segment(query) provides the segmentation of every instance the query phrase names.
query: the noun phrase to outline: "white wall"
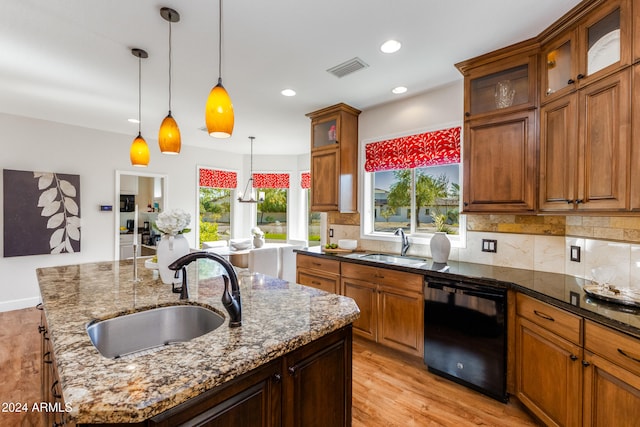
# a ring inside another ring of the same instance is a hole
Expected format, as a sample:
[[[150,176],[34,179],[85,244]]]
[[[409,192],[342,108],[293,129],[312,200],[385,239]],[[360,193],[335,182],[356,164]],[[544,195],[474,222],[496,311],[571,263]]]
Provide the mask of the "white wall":
[[[0,258],[0,270],[4,274],[0,284],[0,312],[34,305],[40,300],[35,270],[40,267],[112,260],[115,252],[114,215],[118,214],[119,200],[115,200],[115,170],[168,174],[168,208],[181,208],[191,213],[193,227],[197,210],[197,165],[227,169],[239,171],[239,185],[244,186],[246,174],[241,171],[249,157],[234,154],[192,147],[184,145],[179,156],[163,156],[159,151],[156,140],[146,136],[151,152],[151,160],[148,168],[132,168],[129,159],[129,147],[134,135],[125,135],[94,130],[0,113],[2,159],[0,165],[1,169],[56,172],[80,175],[81,219],[81,252],[74,254],[44,255]],[[273,158],[262,160],[254,157],[254,168],[269,170],[291,170],[298,161],[297,155],[280,159],[276,162]],[[99,212],[100,204],[114,205],[115,212]],[[191,245],[195,248],[195,232],[186,235]],[[0,217],[5,203],[0,198]],[[0,247],[4,247],[1,236]]]

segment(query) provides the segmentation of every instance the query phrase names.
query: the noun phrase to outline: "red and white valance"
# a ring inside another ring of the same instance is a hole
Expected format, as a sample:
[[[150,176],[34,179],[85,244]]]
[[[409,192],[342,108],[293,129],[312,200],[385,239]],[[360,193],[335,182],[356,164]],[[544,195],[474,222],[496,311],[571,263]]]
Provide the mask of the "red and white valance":
[[[300,184],[302,189],[309,189],[311,181],[310,180],[310,172],[303,172],[301,175],[301,180]]]
[[[289,173],[253,173],[253,188],[289,188],[290,182],[290,178]]]
[[[460,143],[461,127],[445,129],[370,143],[365,146],[365,171],[370,172],[413,168],[456,163],[460,163]]]
[[[237,173],[235,172],[220,170],[200,168],[199,173],[199,186],[203,187],[220,188],[237,188]]]

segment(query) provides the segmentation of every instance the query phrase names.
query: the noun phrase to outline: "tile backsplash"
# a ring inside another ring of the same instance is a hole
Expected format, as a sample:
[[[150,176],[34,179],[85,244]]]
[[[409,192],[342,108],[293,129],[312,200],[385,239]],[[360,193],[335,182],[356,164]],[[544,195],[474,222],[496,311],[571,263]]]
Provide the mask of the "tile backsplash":
[[[592,279],[592,269],[603,266],[611,266],[616,268],[615,284],[620,287],[640,287],[640,217],[606,217],[489,215],[467,217],[467,240],[465,248],[452,248],[450,260],[527,269],[565,274],[588,279]],[[374,251],[398,253],[400,249],[400,241],[388,241],[360,239],[359,225],[329,224],[333,231],[332,242],[342,238],[359,239],[359,249]],[[407,254],[430,257],[429,245],[412,244]],[[497,240],[497,253],[492,253],[481,251],[483,239]],[[571,260],[572,245],[580,248],[580,262]]]

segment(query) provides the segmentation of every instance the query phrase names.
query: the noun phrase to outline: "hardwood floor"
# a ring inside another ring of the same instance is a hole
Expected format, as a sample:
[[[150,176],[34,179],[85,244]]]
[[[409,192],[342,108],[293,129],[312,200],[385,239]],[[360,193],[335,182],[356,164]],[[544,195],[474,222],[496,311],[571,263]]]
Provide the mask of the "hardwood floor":
[[[404,355],[371,342],[355,337],[353,347],[353,409],[352,422],[353,427],[384,427],[469,426],[494,426],[498,427],[531,426],[541,425],[531,417],[517,400],[512,398],[508,404],[504,404],[453,382],[428,372],[420,359]]]
[[[31,411],[31,405],[41,402],[40,391],[40,336],[38,330],[41,311],[34,308],[0,313],[0,375],[2,379],[0,383],[0,411],[0,426],[43,426],[43,420],[40,413]],[[6,406],[12,403],[27,403],[29,411],[25,412],[13,412],[13,408]]]
[[[534,426],[538,425],[515,400],[506,405],[457,384],[427,372],[420,359],[409,357],[362,339],[355,338],[353,348],[353,427],[384,427],[469,426]],[[37,328],[40,320],[40,311],[34,308],[0,313],[0,403],[17,402],[35,403],[40,401],[40,338]],[[0,426],[42,426],[41,415],[30,411],[26,413],[14,413],[0,412]]]

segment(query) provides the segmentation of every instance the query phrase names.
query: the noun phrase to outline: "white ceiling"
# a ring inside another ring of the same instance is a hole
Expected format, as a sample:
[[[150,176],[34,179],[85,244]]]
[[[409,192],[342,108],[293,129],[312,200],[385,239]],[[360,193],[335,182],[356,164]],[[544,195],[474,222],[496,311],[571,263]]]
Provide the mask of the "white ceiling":
[[[137,116],[138,60],[129,52],[133,46],[147,50],[150,57],[142,62],[142,133],[148,142],[156,142],[158,126],[168,110],[168,24],[158,13],[164,5],[178,10],[182,19],[173,25],[173,93],[172,112],[180,127],[184,144],[242,153],[249,152],[249,135],[255,136],[255,154],[301,154],[309,151],[309,120],[304,114],[342,101],[361,110],[416,94],[461,78],[453,63],[535,36],[576,4],[577,0],[365,0],[228,0],[223,3],[223,82],[232,99],[236,117],[233,137],[218,141],[199,129],[204,126],[204,104],[218,77],[218,2],[214,0],[4,0],[0,23],[0,111],[135,136],[138,126],[126,120]],[[357,56],[370,66],[339,79],[326,70]],[[402,49],[396,54],[382,54],[378,46],[390,37],[402,41]],[[392,95],[391,88],[403,84],[410,90],[402,95]],[[279,94],[283,88],[295,89],[299,95],[289,98]]]

